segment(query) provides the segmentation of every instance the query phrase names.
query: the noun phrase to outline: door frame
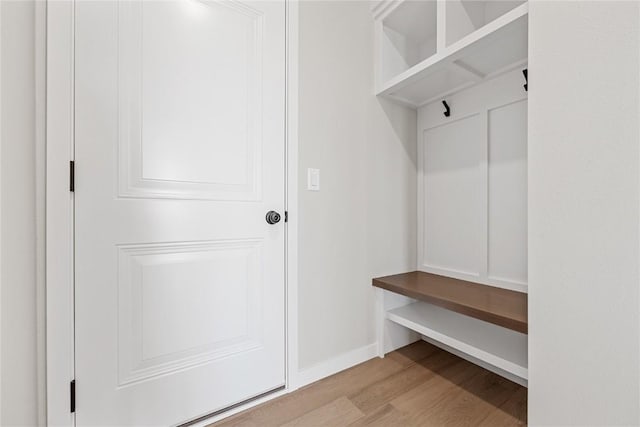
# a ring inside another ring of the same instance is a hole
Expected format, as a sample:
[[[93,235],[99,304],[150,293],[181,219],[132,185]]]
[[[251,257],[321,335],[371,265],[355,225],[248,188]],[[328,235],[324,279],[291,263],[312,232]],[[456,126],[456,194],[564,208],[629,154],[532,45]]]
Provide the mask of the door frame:
[[[70,411],[70,383],[75,377],[74,340],[74,226],[73,193],[69,191],[69,162],[73,160],[74,146],[74,0],[59,1],[47,0],[46,35],[46,156],[45,164],[46,188],[45,218],[46,342],[46,425],[59,426],[71,426],[75,424],[75,416]],[[297,269],[298,253],[298,52],[299,0],[284,0],[286,5],[286,139],[285,208],[289,215],[285,228],[285,306],[286,350],[285,389],[233,409],[217,417],[205,420],[207,423],[292,391],[298,387],[298,273]]]

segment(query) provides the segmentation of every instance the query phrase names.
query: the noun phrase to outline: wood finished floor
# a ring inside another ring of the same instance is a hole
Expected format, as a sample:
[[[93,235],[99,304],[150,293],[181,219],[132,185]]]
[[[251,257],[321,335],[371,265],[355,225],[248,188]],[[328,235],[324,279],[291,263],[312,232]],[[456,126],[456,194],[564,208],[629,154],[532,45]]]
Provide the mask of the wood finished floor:
[[[253,426],[257,427],[274,426],[329,426],[333,427],[350,426],[484,426],[488,427],[526,425],[527,405],[527,392],[525,388],[425,342],[420,341],[389,354],[383,359],[376,358],[281,397],[218,422],[212,426]]]

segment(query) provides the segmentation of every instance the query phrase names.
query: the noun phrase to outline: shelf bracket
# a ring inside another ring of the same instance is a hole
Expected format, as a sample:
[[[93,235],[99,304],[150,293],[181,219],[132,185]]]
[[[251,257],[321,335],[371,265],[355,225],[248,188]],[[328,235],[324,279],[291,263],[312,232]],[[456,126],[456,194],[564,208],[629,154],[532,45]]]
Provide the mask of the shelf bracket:
[[[528,69],[523,69],[522,72],[524,76],[525,80],[525,84],[523,86],[526,92],[527,90],[528,92]]]
[[[444,106],[446,110],[443,114],[444,114],[445,117],[450,117],[451,111],[450,113],[450,108],[446,101],[444,100],[443,99],[442,103]]]

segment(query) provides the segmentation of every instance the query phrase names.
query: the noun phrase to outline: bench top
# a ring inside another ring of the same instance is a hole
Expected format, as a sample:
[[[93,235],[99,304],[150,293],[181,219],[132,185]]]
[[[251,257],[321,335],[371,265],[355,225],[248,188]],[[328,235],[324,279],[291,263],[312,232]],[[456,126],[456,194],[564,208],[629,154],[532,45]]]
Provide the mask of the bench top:
[[[523,333],[528,333],[527,316],[527,294],[519,292],[476,283],[419,271],[414,271],[408,273],[376,278],[372,281],[373,286],[429,303],[472,317]]]

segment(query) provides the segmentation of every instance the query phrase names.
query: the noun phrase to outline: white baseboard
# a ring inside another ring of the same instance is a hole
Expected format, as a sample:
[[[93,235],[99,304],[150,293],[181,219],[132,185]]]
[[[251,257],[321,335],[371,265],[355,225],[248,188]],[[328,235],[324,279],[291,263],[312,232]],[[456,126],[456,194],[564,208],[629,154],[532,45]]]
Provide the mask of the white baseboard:
[[[369,360],[377,356],[377,343],[373,343],[363,347],[355,349],[327,361],[323,362],[302,370],[297,374],[295,388],[302,387],[364,362]]]

